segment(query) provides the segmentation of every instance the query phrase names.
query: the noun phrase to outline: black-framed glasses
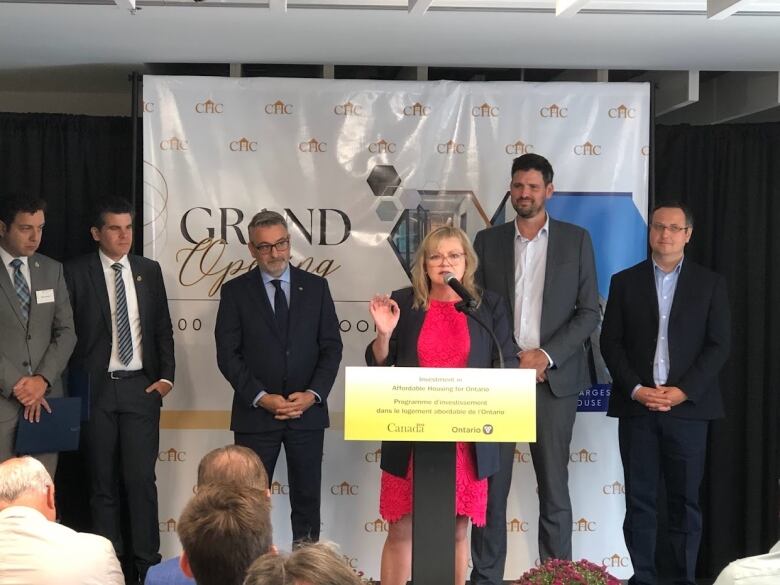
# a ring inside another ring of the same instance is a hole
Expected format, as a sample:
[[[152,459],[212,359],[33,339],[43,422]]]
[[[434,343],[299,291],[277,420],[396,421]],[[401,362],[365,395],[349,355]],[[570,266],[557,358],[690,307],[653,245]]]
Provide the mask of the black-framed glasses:
[[[288,250],[290,242],[289,237],[272,244],[265,243],[257,244],[253,244],[256,250],[262,255],[267,255],[271,253],[272,249],[278,252],[283,252]]]
[[[652,229],[657,232],[662,233],[667,230],[674,235],[678,234],[682,232],[687,232],[691,226],[679,226],[674,224],[668,225],[658,222],[654,222],[650,224]]]

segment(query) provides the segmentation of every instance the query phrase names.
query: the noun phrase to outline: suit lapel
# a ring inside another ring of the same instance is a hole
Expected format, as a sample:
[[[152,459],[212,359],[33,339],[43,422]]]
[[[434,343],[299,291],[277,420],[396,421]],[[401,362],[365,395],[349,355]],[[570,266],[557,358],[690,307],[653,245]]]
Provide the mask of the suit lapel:
[[[288,338],[293,338],[295,329],[303,316],[302,314],[306,295],[309,291],[307,291],[302,283],[298,272],[294,267],[290,266],[290,293],[288,319]],[[269,306],[270,308],[270,301],[268,301]]]
[[[16,317],[20,327],[24,329],[24,325],[21,312],[21,308],[15,288],[8,274],[7,267],[3,266],[0,272],[0,287],[3,291],[7,299],[10,309]],[[31,257],[28,261],[32,261]]]
[[[505,292],[506,298],[510,300],[512,315],[514,311],[515,285],[515,231],[514,220],[506,224],[507,227],[502,235],[498,255],[503,258],[504,265],[502,272],[505,277]]]
[[[137,305],[139,314],[139,320],[141,324],[141,331],[145,330],[144,326],[149,304],[148,292],[148,288],[144,279],[144,275],[136,258],[128,255],[128,259],[131,267],[131,278],[135,288]]]
[[[685,296],[691,283],[690,271],[688,266],[690,262],[683,261],[674,294],[669,318],[670,324],[675,321],[678,314],[684,309],[680,308],[685,305]]]
[[[112,331],[112,325],[110,307],[105,277],[99,254],[95,253],[90,257],[88,273],[98,302],[100,311],[103,317],[104,323],[110,335]]]
[[[638,284],[639,295],[644,296],[645,300],[642,304],[649,307],[653,320],[654,331],[657,332],[659,323],[659,314],[658,299],[655,280],[655,270],[652,260],[646,260],[646,265],[641,272],[641,280]]]

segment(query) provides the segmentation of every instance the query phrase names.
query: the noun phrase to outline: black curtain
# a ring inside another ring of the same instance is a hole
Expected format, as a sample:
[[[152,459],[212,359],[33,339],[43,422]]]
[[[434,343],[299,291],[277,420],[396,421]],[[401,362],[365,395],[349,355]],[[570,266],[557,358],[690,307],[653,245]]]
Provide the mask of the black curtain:
[[[35,114],[0,114],[0,192],[24,192],[39,196],[47,201],[46,226],[39,252],[61,261],[95,249],[89,233],[91,209],[100,200],[114,195],[131,199],[132,154],[132,135],[130,118]]]
[[[780,124],[697,126],[657,126],[655,149],[656,200],[679,199],[691,206],[695,217],[693,235],[686,253],[699,262],[724,275],[728,282],[733,321],[732,352],[721,378],[727,418],[712,424],[709,445],[709,463],[703,489],[704,534],[698,574],[715,577],[724,565],[735,558],[764,553],[778,540],[780,457],[780,401],[776,384],[780,381],[780,185]]]
[[[47,202],[46,225],[39,252],[61,261],[96,250],[89,232],[94,204],[113,195],[131,199],[132,153],[132,130],[130,118],[35,114],[14,114],[0,113],[0,193],[24,192],[39,196]],[[61,453],[55,481],[58,513],[63,523],[77,530],[92,531],[88,502],[88,469],[80,452]]]

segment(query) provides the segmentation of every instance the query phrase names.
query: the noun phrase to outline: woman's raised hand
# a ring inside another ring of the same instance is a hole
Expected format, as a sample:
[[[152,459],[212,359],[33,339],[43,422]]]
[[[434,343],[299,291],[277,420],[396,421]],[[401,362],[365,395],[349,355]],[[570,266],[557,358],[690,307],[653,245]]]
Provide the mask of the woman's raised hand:
[[[389,336],[395,328],[398,322],[400,315],[400,310],[397,303],[387,295],[376,294],[369,302],[369,311],[375,323],[378,335]]]

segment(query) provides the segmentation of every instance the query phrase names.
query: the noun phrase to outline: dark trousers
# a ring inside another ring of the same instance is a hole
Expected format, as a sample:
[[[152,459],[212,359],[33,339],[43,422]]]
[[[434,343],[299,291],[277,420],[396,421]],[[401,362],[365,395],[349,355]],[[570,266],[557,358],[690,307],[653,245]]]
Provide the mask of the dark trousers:
[[[294,543],[319,540],[320,528],[321,468],[324,438],[324,430],[300,430],[286,429],[261,433],[234,433],[235,444],[245,446],[256,452],[262,461],[270,478],[272,478],[281,447],[284,445],[287,466],[291,511],[292,534]]]
[[[145,374],[126,379],[112,380],[106,374],[90,381],[93,402],[86,435],[91,482],[90,505],[94,531],[111,541],[119,558],[125,555],[120,518],[120,480],[126,492],[132,548],[135,567],[142,579],[150,566],[160,562],[158,506],[155,469],[159,447],[159,424],[162,399],[158,392],[146,393],[145,389],[151,383]]]
[[[667,413],[652,413],[641,416],[619,418],[619,443],[625,478],[626,498],[626,514],[623,526],[625,540],[634,568],[634,575],[629,582],[638,585],[653,585],[658,580],[655,562],[657,530],[657,501],[659,479],[663,475],[667,496],[669,539],[672,550],[670,565],[673,583],[695,585],[695,570],[702,529],[701,512],[699,506],[699,491],[705,466],[708,421],[676,418]]]
[[[541,562],[550,558],[571,559],[572,511],[568,488],[568,468],[571,438],[577,407],[577,395],[558,398],[553,394],[547,382],[536,385],[537,417],[537,441],[529,445],[537,478],[540,510],[538,543]],[[500,448],[500,471],[488,479],[488,501],[486,526],[482,528],[472,527],[472,558],[473,568],[470,581],[474,585],[500,585],[503,581],[507,548],[506,521],[506,504],[511,485],[514,444],[502,444]]]

